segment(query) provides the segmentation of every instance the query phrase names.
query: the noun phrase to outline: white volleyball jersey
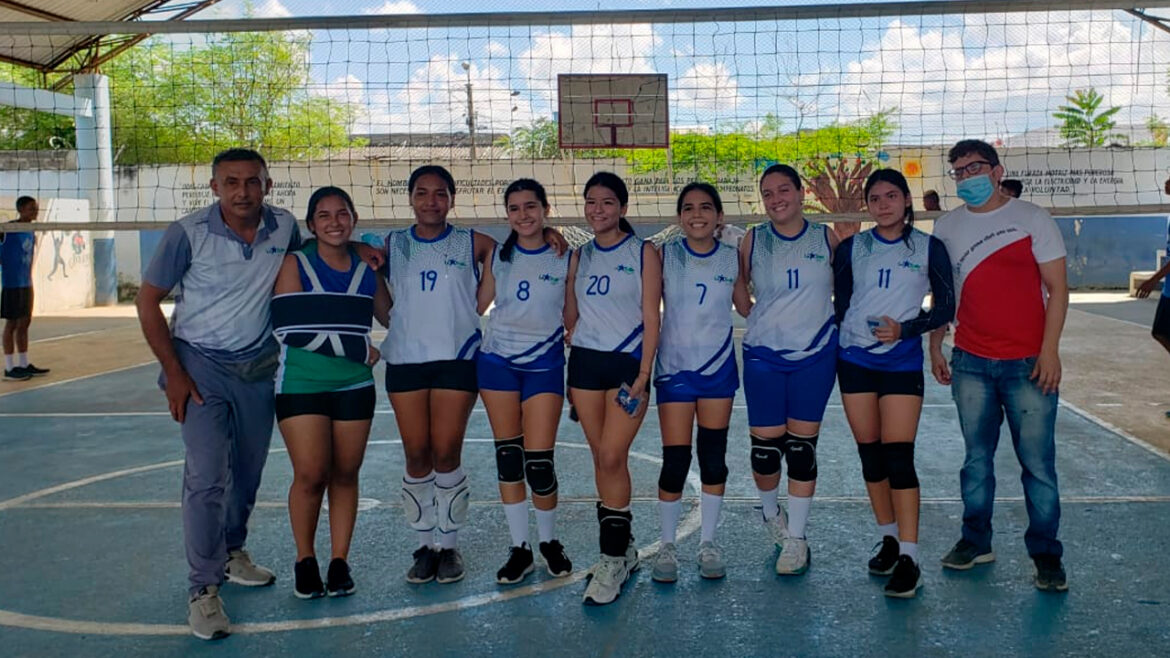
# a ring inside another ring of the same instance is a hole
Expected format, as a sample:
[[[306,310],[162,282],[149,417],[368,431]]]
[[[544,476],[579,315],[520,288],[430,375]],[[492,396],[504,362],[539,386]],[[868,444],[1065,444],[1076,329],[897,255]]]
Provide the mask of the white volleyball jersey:
[[[406,364],[448,360],[466,360],[475,358],[481,338],[476,295],[479,276],[474,254],[474,231],[449,225],[441,235],[431,241],[417,238],[412,227],[391,232],[386,241],[389,286],[393,302],[387,336],[379,346],[383,359],[389,364]]]
[[[731,313],[733,288],[738,272],[738,255],[735,247],[717,242],[714,249],[704,255],[694,252],[683,237],[663,245],[662,249],[664,313],[656,364],[656,377],[668,377],[684,372],[692,372],[702,376],[714,374],[733,356]]]
[[[488,318],[482,351],[502,357],[517,367],[542,370],[561,366],[564,362],[563,327],[563,311],[569,254],[558,255],[549,245],[534,251],[525,250],[517,244],[512,251],[510,262],[499,259],[499,248],[493,251],[491,269],[495,282],[494,306]]]
[[[897,361],[898,355],[921,356],[921,336],[883,344],[873,336],[871,323],[867,319],[888,316],[901,323],[914,319],[920,314],[924,297],[931,292],[929,276],[930,236],[916,229],[911,230],[907,240],[886,241],[872,229],[853,236],[851,247],[852,294],[840,328],[840,345],[847,355],[857,353],[853,360],[865,361],[862,365],[873,367],[865,355],[885,356],[871,361]]]
[[[751,267],[750,276],[755,302],[747,319],[747,327],[743,342],[745,353],[769,360],[779,365],[800,361],[836,344],[836,323],[832,305],[833,273],[831,264],[828,225],[805,222],[804,227],[796,237],[789,238],[778,233],[769,221],[752,228]]]
[[[632,235],[627,235],[622,241],[608,248],[601,248],[593,239],[578,250],[578,265],[574,285],[574,292],[578,309],[578,320],[571,339],[572,346],[588,349],[629,353],[640,359],[643,333],[642,290],[643,241]]]

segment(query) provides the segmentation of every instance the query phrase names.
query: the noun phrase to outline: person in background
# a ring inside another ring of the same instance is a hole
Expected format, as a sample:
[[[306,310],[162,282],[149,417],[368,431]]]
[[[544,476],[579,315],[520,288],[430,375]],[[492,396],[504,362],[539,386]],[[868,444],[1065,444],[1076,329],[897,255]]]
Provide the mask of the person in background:
[[[21,381],[47,374],[49,369],[39,368],[28,361],[29,331],[32,318],[33,301],[32,268],[34,260],[36,236],[30,231],[0,233],[0,278],[0,315],[5,321],[3,333],[3,348],[5,357],[4,380]],[[18,223],[31,223],[37,219],[39,211],[38,202],[31,196],[22,196],[17,201]]]
[[[1000,183],[1000,189],[1002,193],[1013,198],[1018,199],[1020,198],[1023,190],[1023,185],[1021,181],[1016,179],[1003,179]]]

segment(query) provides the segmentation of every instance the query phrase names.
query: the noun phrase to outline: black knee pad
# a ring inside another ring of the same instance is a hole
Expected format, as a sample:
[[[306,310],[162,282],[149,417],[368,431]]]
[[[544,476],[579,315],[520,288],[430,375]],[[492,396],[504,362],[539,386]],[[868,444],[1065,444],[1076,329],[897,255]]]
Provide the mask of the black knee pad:
[[[529,486],[533,494],[540,496],[549,496],[555,494],[558,488],[558,482],[556,476],[554,458],[554,450],[524,451],[524,469]]]
[[[782,439],[782,447],[788,466],[788,476],[790,480],[803,481],[815,481],[817,476],[816,448],[818,435],[804,437],[788,433]]]
[[[523,482],[525,478],[525,464],[523,442],[523,435],[509,439],[497,440],[495,444],[495,450],[498,479],[500,483],[514,483]]]
[[[725,459],[727,446],[728,428],[714,429],[699,426],[697,431],[696,448],[700,470],[700,477],[703,485],[720,485],[725,484],[728,476],[728,470]]]
[[[919,483],[914,464],[914,445],[911,441],[882,444],[886,465],[889,475],[890,488],[894,490],[901,490],[919,488]]]
[[[677,446],[662,446],[663,460],[658,485],[661,490],[668,493],[679,494],[683,491],[692,458],[690,445]]]
[[[597,513],[599,524],[599,541],[601,553],[608,556],[619,557],[625,556],[632,540],[632,512],[628,510],[617,510],[606,507],[597,503]]]
[[[782,443],[781,439],[766,439],[751,434],[751,450],[750,459],[752,470],[756,473],[762,475],[773,475],[779,473],[781,469]]]
[[[863,478],[866,482],[875,483],[883,481],[889,477],[886,462],[886,456],[881,443],[876,441],[871,443],[858,443],[857,447],[862,467]]]

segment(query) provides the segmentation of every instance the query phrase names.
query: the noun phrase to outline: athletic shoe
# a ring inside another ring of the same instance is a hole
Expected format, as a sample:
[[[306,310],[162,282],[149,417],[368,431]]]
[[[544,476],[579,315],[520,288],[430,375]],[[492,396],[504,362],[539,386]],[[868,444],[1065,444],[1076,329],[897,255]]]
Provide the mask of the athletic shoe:
[[[1034,577],[1034,583],[1037,589],[1044,591],[1063,592],[1068,590],[1067,578],[1060,557],[1049,555],[1038,555],[1033,558],[1035,570]]]
[[[711,541],[700,543],[698,558],[699,568],[701,577],[707,579],[719,579],[725,577],[726,573],[726,566],[721,554],[720,549]]]
[[[662,583],[672,583],[678,580],[679,565],[676,546],[672,543],[663,543],[659,549],[653,563],[651,575],[652,580]]]
[[[887,535],[873,548],[880,548],[876,554],[868,561],[868,570],[871,575],[885,576],[893,573],[898,562],[900,551],[899,541],[894,537]]]
[[[39,368],[30,363],[22,369],[31,376],[42,376],[50,372],[50,369]]]
[[[435,576],[436,581],[441,584],[449,584],[462,580],[465,575],[465,571],[462,556],[456,547],[449,549],[441,549],[438,554],[438,563]]]
[[[414,584],[421,584],[429,582],[435,579],[439,563],[438,552],[429,546],[420,546],[412,555],[414,561],[406,576],[407,582]]]
[[[219,586],[209,585],[200,590],[189,602],[189,610],[188,623],[193,635],[200,639],[211,640],[225,637],[230,634],[230,622],[219,594]]]
[[[640,559],[638,550],[634,543],[634,538],[631,533],[625,558],[626,560],[626,566],[629,573],[632,573],[636,571],[640,568]]]
[[[908,555],[902,555],[898,558],[891,577],[884,587],[883,593],[888,597],[903,598],[914,598],[918,589],[922,587],[920,567]]]
[[[770,520],[765,521],[766,527],[773,542],[778,549],[782,548],[784,541],[789,537],[787,526],[787,522],[786,513],[782,506],[781,506],[777,515]]]
[[[554,539],[549,542],[540,542],[538,546],[541,555],[545,563],[549,575],[553,577],[566,577],[572,573],[572,563],[566,554],[564,548],[560,542]]]
[[[995,560],[994,552],[990,549],[982,553],[974,544],[964,539],[960,539],[954,546],[941,560],[943,567],[956,570],[967,570],[978,564],[990,563]]]
[[[355,588],[347,562],[341,558],[333,558],[330,563],[327,573],[326,586],[327,593],[329,597],[338,597],[349,596],[354,592]]]
[[[509,557],[504,566],[497,571],[497,583],[507,585],[519,583],[534,571],[534,560],[533,553],[526,542],[519,546],[512,546],[509,550]]]
[[[779,556],[775,565],[777,575],[800,575],[808,571],[810,559],[810,551],[806,539],[788,537],[784,542]]]
[[[591,569],[592,577],[585,591],[583,600],[585,604],[598,605],[605,605],[613,602],[621,592],[622,585],[628,580],[630,573],[628,566],[628,558],[602,555],[598,563]]]
[[[15,368],[5,370],[3,378],[4,380],[15,381],[23,381],[31,379],[32,375],[23,368],[19,367],[13,367]]]
[[[277,578],[271,570],[255,564],[247,550],[238,549],[229,552],[229,558],[225,567],[225,575],[228,581],[234,583],[246,586],[265,586],[273,584]]]
[[[295,563],[294,568],[294,575],[295,579],[294,592],[296,597],[305,600],[320,598],[326,594],[324,585],[321,580],[318,563],[314,556],[309,556]]]

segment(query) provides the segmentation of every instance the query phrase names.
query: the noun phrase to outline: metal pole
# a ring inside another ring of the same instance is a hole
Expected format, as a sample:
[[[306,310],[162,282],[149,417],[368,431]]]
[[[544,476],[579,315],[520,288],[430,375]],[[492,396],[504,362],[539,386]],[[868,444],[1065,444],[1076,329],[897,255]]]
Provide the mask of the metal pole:
[[[470,158],[473,163],[476,159],[476,141],[475,118],[473,100],[473,95],[470,71],[467,71],[468,81],[466,84],[466,88],[468,107],[468,116],[467,121],[469,138]]]

